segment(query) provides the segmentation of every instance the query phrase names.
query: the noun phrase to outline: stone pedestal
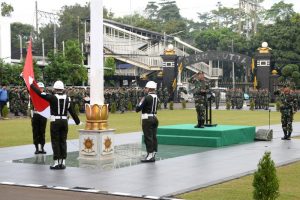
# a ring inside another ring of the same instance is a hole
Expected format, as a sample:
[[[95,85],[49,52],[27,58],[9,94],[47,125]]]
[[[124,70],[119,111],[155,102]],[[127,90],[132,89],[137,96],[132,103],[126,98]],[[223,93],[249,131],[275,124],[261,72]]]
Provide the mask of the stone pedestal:
[[[113,158],[114,152],[114,134],[115,130],[113,129],[99,130],[81,130],[83,129],[79,130],[79,159],[82,160],[102,160],[109,159]]]

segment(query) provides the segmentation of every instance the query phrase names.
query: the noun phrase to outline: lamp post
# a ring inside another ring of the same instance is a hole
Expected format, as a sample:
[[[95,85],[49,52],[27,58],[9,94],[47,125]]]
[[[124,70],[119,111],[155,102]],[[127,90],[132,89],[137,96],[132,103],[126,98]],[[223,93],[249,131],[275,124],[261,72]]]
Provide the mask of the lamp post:
[[[17,35],[19,36],[20,46],[20,63],[23,59],[22,46],[22,35]]]
[[[232,84],[234,90],[235,88],[235,65],[233,61],[232,63]],[[231,52],[234,53],[233,38],[231,41],[231,46],[228,46],[231,48]]]
[[[172,36],[179,34],[185,31],[183,30],[173,33],[169,34],[166,34],[166,32],[164,32],[164,49],[166,49],[166,37],[169,36],[169,37]]]

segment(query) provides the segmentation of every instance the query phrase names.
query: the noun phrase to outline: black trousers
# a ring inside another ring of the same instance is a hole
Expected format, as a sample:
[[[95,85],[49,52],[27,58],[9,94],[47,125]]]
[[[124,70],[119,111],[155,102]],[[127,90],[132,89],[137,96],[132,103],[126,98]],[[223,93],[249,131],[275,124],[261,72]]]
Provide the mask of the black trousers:
[[[158,119],[155,117],[150,117],[147,119],[143,119],[142,122],[142,128],[144,136],[144,140],[146,147],[146,149],[148,153],[157,152],[157,146],[158,148],[157,139],[157,135]]]
[[[66,159],[67,155],[67,143],[68,123],[67,119],[61,119],[53,121],[50,123],[51,141],[53,153],[53,158],[54,160],[61,159]]]
[[[34,113],[32,118],[31,121],[33,136],[33,143],[36,145],[40,144],[43,145],[45,144],[45,131],[47,122],[47,118],[44,117],[39,114],[35,113]]]

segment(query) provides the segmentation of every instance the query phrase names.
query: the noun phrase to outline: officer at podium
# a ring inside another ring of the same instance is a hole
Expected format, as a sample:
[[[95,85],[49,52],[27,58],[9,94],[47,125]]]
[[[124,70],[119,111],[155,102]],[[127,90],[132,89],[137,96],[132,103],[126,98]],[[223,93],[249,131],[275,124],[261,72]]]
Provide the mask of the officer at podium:
[[[196,126],[195,124],[195,128],[204,128],[205,119],[206,113],[207,100],[206,96],[209,88],[208,83],[205,79],[204,73],[202,72],[198,72],[198,73],[194,75],[189,79],[189,83],[194,84],[195,87],[193,91],[193,94],[195,102],[195,106],[197,114],[197,120],[198,122]]]

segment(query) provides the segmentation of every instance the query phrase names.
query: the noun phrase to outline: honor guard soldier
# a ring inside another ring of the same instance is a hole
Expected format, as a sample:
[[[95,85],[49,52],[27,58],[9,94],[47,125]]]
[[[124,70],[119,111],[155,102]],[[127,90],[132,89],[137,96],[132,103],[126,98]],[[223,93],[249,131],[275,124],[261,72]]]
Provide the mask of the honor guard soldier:
[[[33,136],[33,142],[35,146],[36,152],[35,150],[35,154],[46,154],[45,149],[44,151],[45,139],[45,131],[47,122],[47,118],[46,118],[38,113],[35,108],[32,110],[31,117],[31,121]],[[42,82],[38,82],[37,84],[40,89],[41,92],[45,91],[44,90],[44,85]]]
[[[68,125],[68,110],[77,125],[80,123],[80,120],[76,114],[70,97],[67,96],[64,92],[64,85],[62,81],[56,81],[53,86],[54,92],[53,94],[49,94],[43,93],[31,83],[31,88],[41,97],[46,100],[50,103],[50,112],[51,114],[50,121],[51,144],[52,144],[53,156],[54,164],[49,169],[65,169],[65,160],[67,156],[67,144],[66,139],[67,141]]]
[[[144,96],[136,107],[136,112],[142,111],[142,128],[144,136],[144,141],[146,146],[147,154],[145,158],[140,161],[142,162],[155,162],[155,156],[157,152],[157,134],[158,120],[156,116],[157,112],[157,108],[159,100],[155,92],[157,84],[153,81],[148,81],[145,87],[145,90],[146,96]]]

